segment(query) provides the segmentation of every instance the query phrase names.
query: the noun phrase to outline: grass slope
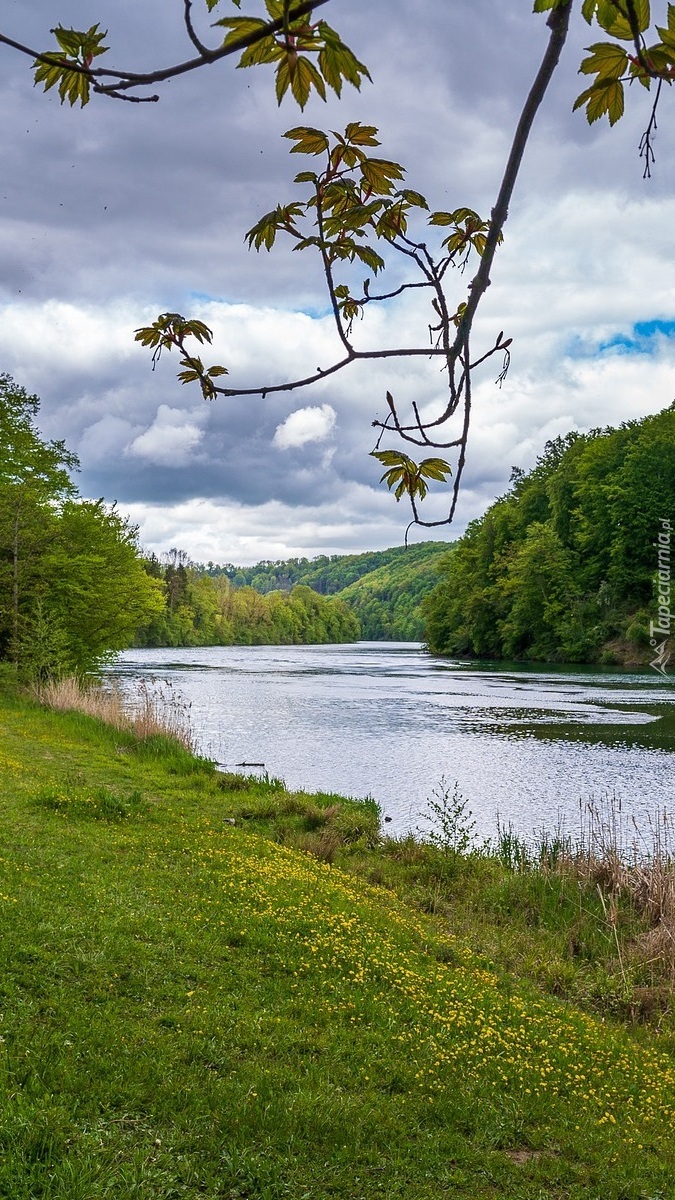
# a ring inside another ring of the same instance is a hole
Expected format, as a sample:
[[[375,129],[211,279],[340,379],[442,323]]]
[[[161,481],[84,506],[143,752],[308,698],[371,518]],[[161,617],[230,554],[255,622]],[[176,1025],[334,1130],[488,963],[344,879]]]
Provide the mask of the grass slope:
[[[633,1200],[671,1196],[675,1157],[670,1133],[675,1102],[675,1061],[652,1044],[501,978],[437,923],[338,869],[226,822],[233,787],[241,810],[248,792],[164,741],[141,744],[84,716],[48,712],[5,698],[0,705],[1,846],[0,851],[0,986],[3,1092],[0,1120],[0,1196],[13,1200],[292,1198],[299,1200],[456,1197]],[[304,811],[307,827],[335,797],[317,797]],[[342,819],[358,832],[358,808],[342,805]],[[266,795],[251,785],[251,802],[260,814]],[[298,798],[277,793],[290,813],[299,810]]]

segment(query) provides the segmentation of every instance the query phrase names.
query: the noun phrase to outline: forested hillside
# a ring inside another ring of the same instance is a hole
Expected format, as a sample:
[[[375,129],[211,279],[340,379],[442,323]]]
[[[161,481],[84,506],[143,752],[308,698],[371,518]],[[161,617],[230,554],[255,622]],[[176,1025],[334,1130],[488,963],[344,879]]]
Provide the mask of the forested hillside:
[[[138,624],[149,619],[163,607],[161,591],[144,569],[137,544],[135,529],[113,507],[80,498],[70,475],[79,463],[62,441],[42,441],[34,424],[40,402],[15,384],[8,375],[0,375],[0,666],[14,677],[37,681],[53,675],[89,673],[118,650],[130,645]]]
[[[399,555],[364,575],[341,592],[340,596],[349,606],[360,622],[362,640],[422,641],[425,637],[425,629],[421,606],[422,600],[431,593],[438,581],[437,566],[442,556],[448,553],[449,544],[432,542],[399,549]]]
[[[658,536],[675,517],[675,405],[657,415],[584,435],[573,433],[550,442],[531,473],[515,471],[510,492],[495,502],[481,519],[473,522],[452,553],[441,562],[442,580],[424,603],[429,647],[439,654],[565,662],[641,663],[649,660],[650,621],[657,619]]]
[[[212,563],[198,566],[198,570],[214,577],[225,574],[236,587],[249,585],[262,594],[276,590],[288,590],[297,583],[305,584],[321,595],[328,595],[340,592],[368,574],[383,567],[401,565],[405,572],[412,561],[419,562],[421,557],[433,557],[448,548],[447,542],[427,542],[410,548],[400,547],[348,555],[318,556],[312,559],[298,558],[274,561],[264,560],[251,567],[238,567],[231,564],[220,565]]]
[[[287,592],[300,583],[322,596],[339,595],[359,621],[361,638],[367,640],[422,640],[424,635],[420,604],[437,583],[435,564],[450,544],[446,542],[426,542],[409,548],[402,547],[351,555],[319,556],[313,559],[300,558],[261,562],[252,567],[240,568],[230,564],[188,564],[185,555],[175,552],[174,569],[181,558],[186,571],[192,570],[192,579],[204,575],[218,582],[224,577],[237,589],[250,587],[263,596],[276,591]]]
[[[339,643],[359,640],[359,623],[346,604],[336,597],[324,598],[307,586],[297,585],[289,592],[273,591],[264,596],[250,586],[234,587],[225,573],[211,577],[180,561],[163,565],[154,557],[146,562],[146,567],[163,589],[165,600],[163,610],[137,632],[136,641],[137,646],[170,646]]]

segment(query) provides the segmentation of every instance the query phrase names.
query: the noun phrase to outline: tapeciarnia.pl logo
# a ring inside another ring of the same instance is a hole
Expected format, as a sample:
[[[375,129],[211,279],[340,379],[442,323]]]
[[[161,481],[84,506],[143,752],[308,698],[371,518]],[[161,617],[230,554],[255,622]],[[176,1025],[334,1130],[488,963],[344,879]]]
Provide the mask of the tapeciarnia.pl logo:
[[[658,620],[650,622],[650,646],[655,649],[655,656],[649,665],[656,671],[665,676],[667,672],[666,668],[671,655],[670,644],[671,626],[675,616],[671,610],[671,545],[672,523],[667,519],[660,519],[661,528],[654,545],[658,553],[658,567],[655,578],[657,583]]]

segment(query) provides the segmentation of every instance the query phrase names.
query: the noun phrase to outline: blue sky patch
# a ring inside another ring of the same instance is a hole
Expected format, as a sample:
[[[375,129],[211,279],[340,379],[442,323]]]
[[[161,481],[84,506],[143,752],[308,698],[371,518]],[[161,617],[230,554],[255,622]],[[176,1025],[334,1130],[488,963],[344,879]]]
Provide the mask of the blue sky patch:
[[[629,354],[650,354],[654,352],[657,340],[660,336],[670,338],[675,338],[675,320],[652,319],[652,320],[637,322],[629,333],[619,333],[598,346],[598,352],[613,350]]]

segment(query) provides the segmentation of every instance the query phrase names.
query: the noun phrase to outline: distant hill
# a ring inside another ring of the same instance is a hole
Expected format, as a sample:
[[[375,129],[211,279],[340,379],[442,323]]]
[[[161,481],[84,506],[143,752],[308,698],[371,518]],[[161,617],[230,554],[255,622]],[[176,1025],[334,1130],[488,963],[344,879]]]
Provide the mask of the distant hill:
[[[451,551],[451,544],[431,542],[401,549],[399,554],[359,578],[340,592],[340,599],[346,602],[360,622],[362,640],[424,641],[425,637],[424,623],[420,608],[422,600],[432,592],[439,580],[437,568],[440,560]]]
[[[359,619],[362,640],[423,640],[424,634],[419,608],[422,599],[432,591],[438,581],[436,565],[441,556],[448,552],[453,543],[431,541],[408,547],[400,547],[351,555],[338,555],[262,562],[247,568],[210,563],[198,568],[199,572],[215,577],[226,575],[234,587],[251,587],[262,594],[278,591],[289,591],[297,585],[307,586],[322,595],[339,595]]]

